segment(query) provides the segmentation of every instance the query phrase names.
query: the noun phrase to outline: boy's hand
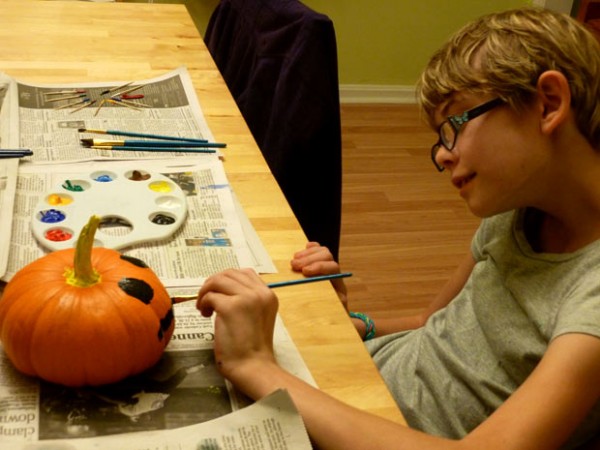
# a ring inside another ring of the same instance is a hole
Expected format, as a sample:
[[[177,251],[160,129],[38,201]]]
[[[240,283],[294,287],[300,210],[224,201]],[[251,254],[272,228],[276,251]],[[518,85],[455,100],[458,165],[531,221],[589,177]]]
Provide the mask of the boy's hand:
[[[205,282],[199,292],[196,306],[203,316],[208,317],[215,311],[215,339],[214,350],[217,363],[221,373],[244,391],[252,393],[255,389],[254,371],[252,368],[276,363],[273,353],[273,339],[274,327],[278,306],[278,301],[276,296],[252,269],[237,270],[231,269],[209,277]]]
[[[300,272],[307,277],[340,273],[340,267],[327,247],[324,247],[315,242],[308,242],[306,248],[295,253],[291,262],[291,266],[294,271]],[[331,282],[346,310],[347,310],[347,289],[342,279],[336,279]]]

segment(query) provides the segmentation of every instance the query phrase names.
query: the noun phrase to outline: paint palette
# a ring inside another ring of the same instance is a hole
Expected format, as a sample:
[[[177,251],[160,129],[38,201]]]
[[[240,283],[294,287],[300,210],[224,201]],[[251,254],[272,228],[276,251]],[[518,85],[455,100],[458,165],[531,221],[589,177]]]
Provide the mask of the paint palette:
[[[174,181],[164,175],[138,170],[100,170],[66,179],[41,198],[34,211],[31,222],[33,234],[41,245],[51,250],[57,250],[74,247],[81,230],[93,214],[101,217],[101,221],[95,236],[94,246],[117,249],[149,241],[160,240],[170,237],[184,222],[187,211],[187,204],[184,192]]]

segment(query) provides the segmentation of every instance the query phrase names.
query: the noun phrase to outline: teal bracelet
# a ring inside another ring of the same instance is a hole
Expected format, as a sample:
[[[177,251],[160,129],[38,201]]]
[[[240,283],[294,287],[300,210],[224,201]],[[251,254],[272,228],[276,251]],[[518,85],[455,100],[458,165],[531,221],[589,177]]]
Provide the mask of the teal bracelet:
[[[349,312],[349,317],[359,319],[365,324],[366,330],[365,334],[362,339],[363,341],[367,341],[375,337],[376,330],[375,329],[375,323],[370,317],[363,313],[357,312]]]

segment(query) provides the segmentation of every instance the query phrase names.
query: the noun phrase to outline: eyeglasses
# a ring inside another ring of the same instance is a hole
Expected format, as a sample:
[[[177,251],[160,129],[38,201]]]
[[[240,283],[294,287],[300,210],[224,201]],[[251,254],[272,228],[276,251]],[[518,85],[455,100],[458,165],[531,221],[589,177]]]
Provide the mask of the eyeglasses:
[[[436,156],[441,146],[450,151],[454,148],[459,131],[465,123],[504,103],[501,98],[496,98],[489,101],[464,112],[459,115],[454,115],[448,116],[446,120],[440,125],[437,131],[440,139],[431,147],[431,158],[433,163],[439,172],[444,171],[444,167],[440,165],[436,162]]]

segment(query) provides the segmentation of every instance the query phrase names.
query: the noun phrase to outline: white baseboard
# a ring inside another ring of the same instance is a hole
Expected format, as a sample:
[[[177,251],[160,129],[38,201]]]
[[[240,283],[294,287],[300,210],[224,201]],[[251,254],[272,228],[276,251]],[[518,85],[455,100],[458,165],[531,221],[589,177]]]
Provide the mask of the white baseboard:
[[[416,103],[415,90],[415,86],[383,85],[339,85],[340,103],[398,103],[411,104]]]

